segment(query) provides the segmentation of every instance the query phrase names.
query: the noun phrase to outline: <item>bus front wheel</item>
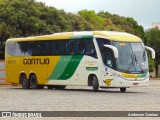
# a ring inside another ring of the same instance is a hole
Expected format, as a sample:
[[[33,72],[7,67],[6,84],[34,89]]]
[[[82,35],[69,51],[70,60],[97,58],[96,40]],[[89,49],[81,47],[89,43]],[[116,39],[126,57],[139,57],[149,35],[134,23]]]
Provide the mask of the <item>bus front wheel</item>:
[[[120,88],[121,93],[122,92],[126,92],[126,88]]]
[[[92,83],[93,89],[94,92],[98,92],[99,86],[98,80],[96,76],[93,76],[92,80],[93,79]]]
[[[38,85],[38,89],[44,89],[44,85]]]
[[[28,80],[26,75],[21,75],[20,78],[20,82],[22,86],[23,89],[29,89],[30,87],[30,85],[29,80]]]

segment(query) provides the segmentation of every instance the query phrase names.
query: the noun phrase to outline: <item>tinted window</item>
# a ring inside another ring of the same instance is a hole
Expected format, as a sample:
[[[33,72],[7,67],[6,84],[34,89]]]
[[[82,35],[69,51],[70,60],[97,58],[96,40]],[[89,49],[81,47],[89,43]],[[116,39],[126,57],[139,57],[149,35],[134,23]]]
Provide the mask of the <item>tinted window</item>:
[[[114,59],[113,55],[113,51],[110,49],[103,46],[106,45],[111,45],[110,40],[109,40],[102,38],[98,38],[96,39],[98,44],[98,45],[101,52],[101,54],[103,61],[105,65],[111,68],[114,68],[114,60],[113,57]]]
[[[93,41],[92,39],[78,39],[74,40],[70,40],[46,41],[35,41],[29,42],[31,41],[15,42],[10,42],[7,44],[7,48],[8,54],[12,55],[13,56],[42,56],[59,55],[87,55],[95,57],[97,56]]]
[[[111,41],[103,38],[96,38],[100,51],[102,52],[104,48],[104,45],[110,45],[111,43],[109,42]]]
[[[67,54],[74,55],[72,54],[77,55],[87,55],[95,57],[97,56],[94,44],[92,39],[84,40],[86,39],[80,39],[78,40],[69,40],[67,43],[67,51],[66,49],[67,53]]]
[[[14,42],[9,42],[7,45],[7,51],[9,55],[15,56],[16,47],[16,43]]]
[[[50,43],[49,41],[50,47],[49,49],[51,50],[51,52],[50,50],[49,55],[66,55],[66,45],[67,41],[53,41]],[[48,49],[47,47],[46,49]]]

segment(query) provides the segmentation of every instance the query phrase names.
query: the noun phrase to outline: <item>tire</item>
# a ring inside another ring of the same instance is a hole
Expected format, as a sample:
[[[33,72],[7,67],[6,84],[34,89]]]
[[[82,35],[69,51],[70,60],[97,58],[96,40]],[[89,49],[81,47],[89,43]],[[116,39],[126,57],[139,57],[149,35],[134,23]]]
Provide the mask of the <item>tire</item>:
[[[122,92],[126,92],[126,88],[120,88],[121,93]]]
[[[34,75],[33,74],[30,78],[30,85],[31,89],[38,89],[39,87],[38,83],[37,82],[37,77]]]
[[[92,80],[93,78],[92,82],[93,90],[94,92],[98,92],[99,86],[98,80],[96,76],[93,76]]]
[[[48,85],[47,88],[49,89],[53,89],[55,87],[51,85]]]
[[[66,85],[58,85],[53,87],[56,89],[57,89],[61,90],[66,88]]]
[[[30,88],[30,84],[29,80],[28,80],[26,75],[21,75],[20,78],[20,82],[22,86],[23,89],[29,89]]]

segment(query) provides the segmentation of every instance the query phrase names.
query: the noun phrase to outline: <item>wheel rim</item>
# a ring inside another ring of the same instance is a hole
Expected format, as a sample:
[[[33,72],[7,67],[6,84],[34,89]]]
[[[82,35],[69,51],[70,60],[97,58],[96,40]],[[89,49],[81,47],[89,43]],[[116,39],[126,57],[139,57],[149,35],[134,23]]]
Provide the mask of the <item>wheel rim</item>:
[[[27,84],[27,80],[24,78],[22,81],[22,85],[26,86]]]
[[[32,78],[31,80],[31,84],[34,85],[36,84],[36,80]]]
[[[37,83],[37,79],[36,76],[33,75],[30,79],[30,85],[32,89],[37,89],[38,87]]]
[[[30,84],[29,81],[25,75],[22,75],[20,79],[21,79],[20,82],[22,86],[23,89],[29,89],[30,88]]]

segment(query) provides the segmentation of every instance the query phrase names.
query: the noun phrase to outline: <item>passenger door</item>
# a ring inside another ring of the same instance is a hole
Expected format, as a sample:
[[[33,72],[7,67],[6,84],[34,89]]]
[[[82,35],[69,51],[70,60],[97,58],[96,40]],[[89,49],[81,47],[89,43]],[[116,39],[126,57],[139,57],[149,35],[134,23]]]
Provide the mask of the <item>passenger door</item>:
[[[103,61],[106,66],[105,71],[106,75],[105,79],[106,78],[105,82],[108,87],[113,86],[115,85],[114,78],[114,70],[115,66],[114,55],[112,50],[108,48],[105,48],[104,54],[103,52],[102,55]]]

